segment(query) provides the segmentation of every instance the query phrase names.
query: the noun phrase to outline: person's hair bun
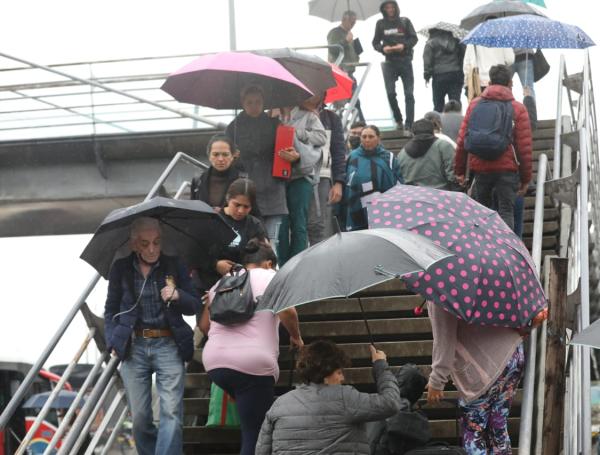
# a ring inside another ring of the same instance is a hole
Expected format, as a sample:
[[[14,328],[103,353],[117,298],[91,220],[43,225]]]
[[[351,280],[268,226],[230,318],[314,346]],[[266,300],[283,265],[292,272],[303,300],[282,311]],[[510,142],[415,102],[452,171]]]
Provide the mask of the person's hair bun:
[[[250,239],[244,248],[244,252],[249,254],[253,254],[259,251],[260,247],[260,243],[258,239]]]

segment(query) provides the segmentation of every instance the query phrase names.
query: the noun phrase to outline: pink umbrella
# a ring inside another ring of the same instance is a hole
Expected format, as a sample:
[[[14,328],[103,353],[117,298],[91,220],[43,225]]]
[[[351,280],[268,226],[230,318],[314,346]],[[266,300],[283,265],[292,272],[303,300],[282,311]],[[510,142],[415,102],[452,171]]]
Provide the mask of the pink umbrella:
[[[177,101],[221,109],[232,109],[241,108],[240,92],[245,86],[256,85],[262,87],[264,94],[264,108],[279,107],[297,105],[314,94],[310,90],[279,63],[271,58],[245,52],[224,52],[220,53],[201,56],[170,75],[160,89],[172,95]]]
[[[437,190],[430,188],[399,184],[382,194],[376,194],[370,197],[367,206],[370,228],[389,227],[408,230],[426,237],[449,250],[453,255],[439,262],[432,271],[415,273],[403,278],[410,288],[466,322],[476,324],[522,328],[528,326],[538,313],[546,308],[547,302],[532,259],[523,243],[502,220],[496,212],[481,205],[463,193]]]

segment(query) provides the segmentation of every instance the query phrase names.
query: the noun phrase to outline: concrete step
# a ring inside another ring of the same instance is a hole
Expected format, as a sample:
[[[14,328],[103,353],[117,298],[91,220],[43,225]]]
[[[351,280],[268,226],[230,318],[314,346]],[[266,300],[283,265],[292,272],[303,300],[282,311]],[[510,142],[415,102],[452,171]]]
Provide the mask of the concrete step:
[[[297,308],[298,313],[301,321],[306,321],[338,319],[354,319],[363,317],[357,297],[348,299],[326,300],[319,302],[310,303]],[[408,295],[397,295],[378,297],[362,297],[361,301],[365,316],[369,318],[382,317],[390,317],[390,314],[398,314],[398,318],[401,314],[412,314],[413,309],[423,302],[423,298],[417,295],[412,294]],[[387,283],[389,288],[395,287],[399,288],[404,286],[400,280],[392,280]],[[373,288],[376,296],[377,290]]]

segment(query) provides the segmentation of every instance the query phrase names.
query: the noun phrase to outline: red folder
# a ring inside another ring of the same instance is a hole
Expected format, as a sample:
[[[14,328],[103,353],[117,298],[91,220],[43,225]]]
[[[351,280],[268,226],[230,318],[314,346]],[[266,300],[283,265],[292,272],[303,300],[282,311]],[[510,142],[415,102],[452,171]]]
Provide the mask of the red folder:
[[[278,125],[276,132],[273,165],[272,173],[273,177],[285,179],[291,179],[291,163],[281,158],[278,152],[283,149],[293,147],[294,139],[294,134],[295,132],[293,127],[285,125]]]

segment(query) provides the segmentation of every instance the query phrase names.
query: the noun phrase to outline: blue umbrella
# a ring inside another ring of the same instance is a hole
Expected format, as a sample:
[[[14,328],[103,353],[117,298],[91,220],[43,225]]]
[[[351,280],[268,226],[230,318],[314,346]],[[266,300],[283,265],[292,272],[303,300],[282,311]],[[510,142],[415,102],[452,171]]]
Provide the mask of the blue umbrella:
[[[555,49],[559,48],[568,49],[581,49],[596,45],[589,36],[577,26],[567,24],[536,15],[525,14],[489,20],[480,24],[469,33],[462,41],[463,43],[495,48],[524,48]]]
[[[71,405],[78,393],[65,390],[61,390],[51,405],[51,409],[68,409]],[[25,409],[41,409],[49,398],[51,392],[43,392],[31,396],[21,407]],[[79,408],[84,404],[85,400],[83,398],[79,404]]]

